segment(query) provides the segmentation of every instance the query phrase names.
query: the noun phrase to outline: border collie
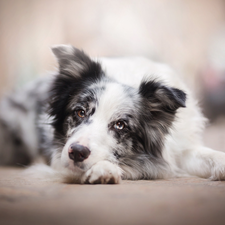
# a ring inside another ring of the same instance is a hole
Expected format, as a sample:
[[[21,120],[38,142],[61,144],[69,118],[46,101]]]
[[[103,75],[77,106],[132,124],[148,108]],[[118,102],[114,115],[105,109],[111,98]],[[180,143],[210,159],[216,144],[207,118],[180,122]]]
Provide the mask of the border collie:
[[[3,99],[0,106],[0,165],[26,165],[40,153],[48,159],[51,167],[43,166],[42,173],[62,178],[65,182],[96,184],[119,183],[121,179],[161,179],[174,177],[195,176],[217,180],[223,180],[225,176],[225,153],[212,150],[203,146],[201,139],[205,121],[196,102],[187,87],[180,79],[168,66],[139,57],[127,58],[108,58],[92,59],[83,52],[70,45],[62,45],[51,48],[58,61],[59,67],[58,71],[55,75],[37,81]],[[40,167],[35,166],[30,170],[34,175],[40,171]]]

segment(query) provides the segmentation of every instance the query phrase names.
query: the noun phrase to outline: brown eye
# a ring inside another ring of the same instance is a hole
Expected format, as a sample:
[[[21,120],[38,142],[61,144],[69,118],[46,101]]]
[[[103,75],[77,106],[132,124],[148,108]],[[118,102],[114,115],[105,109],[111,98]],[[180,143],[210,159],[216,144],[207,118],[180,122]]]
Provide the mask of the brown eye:
[[[77,115],[81,118],[84,118],[85,116],[85,111],[81,109],[76,111]]]
[[[117,121],[114,126],[115,129],[121,130],[125,128],[125,123],[121,121]]]

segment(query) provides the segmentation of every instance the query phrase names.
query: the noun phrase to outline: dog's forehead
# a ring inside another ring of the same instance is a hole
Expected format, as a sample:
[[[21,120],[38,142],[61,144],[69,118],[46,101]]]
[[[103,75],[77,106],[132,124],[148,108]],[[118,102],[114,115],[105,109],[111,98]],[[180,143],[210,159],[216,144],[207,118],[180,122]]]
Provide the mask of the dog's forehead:
[[[130,114],[131,110],[137,105],[138,99],[138,95],[136,90],[128,87],[119,83],[114,82],[110,82],[106,84],[105,85],[104,91],[102,91],[100,96],[99,96],[97,109],[96,110],[96,114],[97,114],[103,118],[104,117],[111,118],[115,115]]]

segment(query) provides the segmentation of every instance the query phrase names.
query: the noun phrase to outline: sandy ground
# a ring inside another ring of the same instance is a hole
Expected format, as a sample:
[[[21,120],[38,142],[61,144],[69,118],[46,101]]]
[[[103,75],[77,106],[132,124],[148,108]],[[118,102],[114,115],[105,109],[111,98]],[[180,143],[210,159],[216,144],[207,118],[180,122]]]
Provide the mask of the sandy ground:
[[[225,224],[225,182],[219,181],[213,181],[197,178],[189,178],[149,181],[124,181],[119,185],[74,185],[51,183],[48,181],[27,179],[23,174],[23,169],[7,168],[0,168],[0,224],[5,225],[52,224],[56,225],[61,224],[113,224],[111,225],[120,224],[134,225],[149,224],[202,224],[206,225],[211,224]],[[224,123],[220,120],[215,124],[207,128],[204,138],[208,146],[216,148],[225,151],[225,134]]]

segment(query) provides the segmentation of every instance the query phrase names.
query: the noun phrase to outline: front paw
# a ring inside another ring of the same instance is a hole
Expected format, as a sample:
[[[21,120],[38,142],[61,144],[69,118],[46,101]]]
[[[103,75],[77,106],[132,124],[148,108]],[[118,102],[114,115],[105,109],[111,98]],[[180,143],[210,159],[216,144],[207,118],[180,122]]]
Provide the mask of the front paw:
[[[107,161],[100,161],[91,167],[83,176],[81,180],[81,183],[92,184],[116,184],[120,183],[122,173],[120,168],[118,166]]]

